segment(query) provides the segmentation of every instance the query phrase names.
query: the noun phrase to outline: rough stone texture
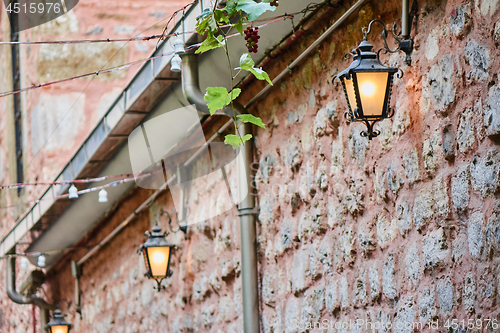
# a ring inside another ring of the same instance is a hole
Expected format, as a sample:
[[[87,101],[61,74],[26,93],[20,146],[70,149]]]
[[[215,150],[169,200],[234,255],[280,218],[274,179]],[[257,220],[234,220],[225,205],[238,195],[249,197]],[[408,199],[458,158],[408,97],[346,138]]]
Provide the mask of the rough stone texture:
[[[399,191],[403,183],[404,183],[398,169],[394,163],[392,163],[389,167],[387,171],[387,183],[389,188],[392,192],[394,194],[398,194]]]
[[[433,196],[435,211],[437,215],[443,216],[447,216],[449,213],[449,198],[448,193],[447,184],[446,180],[441,177],[437,177],[433,185],[434,198]]]
[[[342,130],[340,127],[337,139],[332,141],[331,165],[330,172],[331,175],[335,175],[344,170],[344,147],[342,134]]]
[[[418,301],[419,315],[419,319],[421,323],[426,324],[435,317],[437,313],[437,309],[435,303],[435,293],[433,288],[426,288],[419,294]]]
[[[442,279],[438,280],[436,289],[438,297],[440,312],[443,313],[448,313],[452,311],[454,304],[454,288],[452,283],[450,279]]]
[[[408,198],[400,198],[396,203],[395,209],[396,217],[396,223],[399,231],[402,236],[404,236],[409,232],[412,227],[412,212],[410,204],[408,202]]]
[[[354,282],[353,289],[353,304],[356,306],[361,306],[366,304],[368,296],[367,295],[367,290],[365,280],[366,282],[366,275],[365,271],[361,271],[358,276]]]
[[[451,55],[448,54],[436,64],[431,67],[428,77],[428,81],[431,88],[431,94],[433,103],[437,111],[444,111],[446,107],[454,101],[456,92],[453,82],[453,61]]]
[[[407,107],[407,106],[398,101],[396,103],[396,108],[397,112],[395,114],[392,128],[392,132],[394,137],[399,137],[404,134],[404,133],[409,126],[410,124],[410,118],[408,114]]]
[[[288,146],[285,150],[284,158],[284,162],[289,168],[294,169],[298,167],[302,161],[302,150],[299,144],[299,143],[295,137],[292,137]]]
[[[414,327],[413,324],[415,320],[416,313],[414,301],[412,295],[403,302],[400,307],[397,311],[394,320],[394,326],[393,333],[410,333],[414,331]]]
[[[319,110],[316,115],[314,123],[314,127],[313,129],[315,137],[322,136],[325,134],[325,131],[327,127],[328,121],[328,116],[326,107]]]
[[[489,149],[485,156],[481,157],[474,155],[470,168],[470,172],[472,180],[473,190],[480,191],[483,197],[493,195],[497,190],[500,184],[500,163],[498,157],[498,155],[494,149]]]
[[[375,265],[368,270],[368,276],[370,288],[370,296],[372,300],[372,301],[378,299],[380,296],[381,291],[380,288],[380,284],[378,270],[376,265]]]
[[[424,225],[424,223],[430,219],[434,212],[433,205],[433,196],[432,189],[428,186],[422,188],[417,192],[414,203],[413,210],[413,221],[416,228],[419,229]]]
[[[325,290],[324,286],[319,286],[315,288],[310,296],[311,305],[311,309],[312,319],[315,321],[319,321],[323,308],[324,310],[325,304]]]
[[[396,280],[395,260],[393,255],[389,255],[383,266],[382,273],[382,289],[383,293],[387,298],[392,300],[396,298],[398,295]]]
[[[500,22],[497,22],[495,25],[494,29],[494,33],[493,33],[495,41],[496,41],[500,40]]]
[[[469,193],[470,181],[469,164],[466,164],[459,167],[456,174],[452,177],[451,192],[452,202],[454,207],[458,209],[463,210],[467,208],[469,203]]]
[[[325,304],[327,311],[331,313],[340,307],[340,300],[338,286],[338,279],[334,279],[334,280],[327,284],[325,288]]]
[[[449,254],[449,251],[443,227],[438,229],[430,232],[423,238],[422,251],[424,255],[423,261],[425,269],[431,268],[443,263]]]
[[[483,109],[484,115],[484,126],[486,130],[486,134],[491,136],[500,135],[500,83],[489,88],[488,95],[486,102]]]
[[[348,286],[347,278],[345,274],[340,277],[339,284],[339,289],[340,303],[342,308],[345,308],[349,306]]]
[[[474,277],[472,273],[468,273],[465,278],[464,281],[463,292],[462,296],[463,300],[463,306],[465,312],[466,310],[466,313],[473,313],[475,312],[476,302],[476,286]]]
[[[472,38],[467,44],[464,50],[465,57],[471,68],[471,71],[467,75],[472,78],[479,80],[483,80],[487,79],[489,75],[488,70],[490,63],[489,50],[484,47],[480,45]]]
[[[376,227],[377,231],[377,236],[378,244],[383,248],[385,248],[387,244],[393,240],[396,234],[395,233],[395,226],[391,222],[384,214],[380,214],[377,218],[377,223]]]
[[[456,137],[454,131],[452,127],[451,121],[449,118],[445,118],[441,123],[442,129],[442,148],[443,156],[448,160],[453,160],[455,157]]]
[[[361,132],[366,130],[365,125],[360,124],[353,127],[352,131],[349,137],[348,145],[351,158],[356,159],[359,166],[364,166],[365,162],[365,158],[366,152],[369,146],[369,141],[367,137],[362,137]]]
[[[287,302],[286,304],[285,313],[285,332],[288,333],[292,333],[297,332],[297,329],[296,329],[294,324],[292,323],[296,323],[300,317],[300,310],[299,299],[298,299],[294,297],[290,297]]]
[[[425,48],[425,55],[428,60],[432,60],[433,59],[437,56],[439,52],[438,37],[438,33],[436,29],[433,29],[427,38]]]
[[[436,129],[430,137],[424,140],[422,148],[422,152],[423,164],[426,171],[430,174],[434,174],[437,160],[439,156],[439,152],[442,151],[442,137],[440,131]]]
[[[465,28],[469,23],[471,19],[471,9],[468,3],[460,7],[455,8],[453,13],[451,13],[450,18],[450,28],[451,32],[455,35],[459,35],[463,32]]]
[[[282,223],[280,228],[281,242],[282,248],[285,250],[292,247],[294,242],[298,240],[298,233],[297,224],[295,221],[290,218],[285,218]]]
[[[419,250],[417,245],[418,244],[414,243],[409,246],[407,250],[405,259],[406,271],[406,276],[412,283],[415,288],[417,286],[421,276],[421,267],[419,255]]]
[[[291,274],[291,280],[292,292],[295,293],[300,292],[304,290],[308,287],[308,283],[305,275],[308,275],[309,267],[309,254],[306,248],[301,248],[294,256],[294,258],[290,274]]]
[[[461,152],[466,152],[475,142],[473,118],[473,112],[471,108],[468,108],[461,114],[459,126],[457,132],[457,136],[458,150]]]
[[[474,212],[471,216],[469,220],[468,227],[468,240],[469,252],[472,258],[476,259],[480,259],[482,255],[483,251],[484,244],[483,240],[484,220],[484,214],[480,212]]]
[[[405,175],[408,180],[409,184],[413,183],[419,178],[420,174],[420,170],[419,166],[418,155],[416,149],[412,149],[411,152],[403,156],[403,161],[405,169]]]
[[[492,214],[488,220],[485,235],[485,241],[487,248],[487,255],[491,256],[496,257],[500,256],[500,210],[497,204],[496,211]],[[500,279],[499,282],[500,284]]]

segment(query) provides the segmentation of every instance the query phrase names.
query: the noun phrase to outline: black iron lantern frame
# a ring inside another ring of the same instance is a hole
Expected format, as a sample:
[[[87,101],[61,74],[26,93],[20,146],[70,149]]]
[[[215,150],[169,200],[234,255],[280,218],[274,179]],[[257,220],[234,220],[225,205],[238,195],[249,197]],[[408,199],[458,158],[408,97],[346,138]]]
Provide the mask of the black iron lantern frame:
[[[387,118],[391,118],[394,114],[394,110],[390,107],[390,101],[394,76],[401,78],[403,73],[400,68],[388,67],[380,63],[380,52],[393,53],[400,51],[404,45],[395,33],[396,24],[393,29],[393,33],[399,45],[396,49],[392,50],[387,46],[387,33],[384,22],[377,20],[372,20],[367,27],[363,28],[363,40],[356,49],[349,54],[354,58],[349,67],[335,77],[340,79],[348,105],[348,110],[345,115],[348,122],[364,122],[368,130],[360,134],[371,139],[379,135],[380,131],[374,129],[374,124],[377,122]],[[384,47],[376,52],[373,51],[373,45],[367,40],[367,36],[370,32],[373,23],[380,23],[383,27],[382,34]]]
[[[166,239],[166,232],[161,233],[161,229],[157,224],[152,228],[152,232],[146,231],[145,236],[149,237],[148,238],[145,243],[140,246],[139,251],[143,253],[146,267],[146,272],[145,276],[156,281],[157,283],[157,290],[160,291],[162,287],[161,282],[166,278],[170,277],[172,273],[169,268],[170,264],[171,255],[175,245],[169,243]]]
[[[69,323],[65,321],[64,316],[59,309],[56,309],[53,314],[52,319],[45,327],[48,332],[49,333],[68,333],[72,327],[73,326]]]

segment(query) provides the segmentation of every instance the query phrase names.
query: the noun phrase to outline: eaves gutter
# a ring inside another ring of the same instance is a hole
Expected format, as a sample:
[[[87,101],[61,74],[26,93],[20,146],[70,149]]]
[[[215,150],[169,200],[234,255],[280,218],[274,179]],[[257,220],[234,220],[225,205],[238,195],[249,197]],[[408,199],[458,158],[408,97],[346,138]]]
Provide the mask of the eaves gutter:
[[[163,105],[165,100],[172,97],[178,87],[179,74],[171,72],[169,64],[172,54],[151,60],[145,63],[109,109],[105,115],[56,179],[68,181],[96,176],[100,173],[113,174],[110,165],[129,163],[123,153],[124,144],[132,130],[146,119],[174,109],[171,102],[160,110],[159,104]],[[49,243],[47,234],[53,234],[52,239],[64,232],[74,239],[58,239],[59,249],[73,245],[85,235],[99,220],[104,214],[103,207],[109,208],[132,186],[121,188],[119,192],[114,194],[108,191],[108,196],[112,200],[105,206],[99,205],[100,212],[96,212],[76,234],[69,232],[67,226],[69,212],[82,212],[88,210],[88,204],[95,205],[93,201],[83,196],[75,201],[65,198],[55,198],[66,192],[69,186],[54,185],[48,188],[40,198],[40,202],[36,204],[18,220],[15,226],[0,242],[0,257],[5,255],[32,230],[42,230],[27,251],[33,252],[43,252],[44,247],[39,243]],[[227,66],[216,60],[226,57],[220,49],[204,54],[200,61],[200,87],[215,86],[228,86],[228,81],[225,75],[219,74],[227,72]],[[194,30],[196,19],[204,9],[210,7],[210,0],[199,0],[185,12],[184,18],[173,27],[169,34],[182,33],[187,45],[198,42],[196,33],[185,33],[184,29]],[[273,49],[293,30],[290,21],[282,21],[274,24],[259,41],[262,50]],[[310,1],[305,2],[296,0],[281,3],[276,12],[269,13],[268,17],[301,11]],[[173,46],[169,39],[161,43],[151,57],[173,53]],[[230,58],[237,59],[246,49],[243,43],[230,42]],[[61,255],[47,257],[47,268],[51,266]],[[263,52],[254,56],[257,63],[266,56]],[[30,261],[36,265],[36,259]]]
[[[179,75],[170,71],[169,66],[174,50],[172,45],[167,38],[154,52],[152,57],[161,56],[161,57],[147,61],[117,98],[85,141],[56,178],[55,181],[68,181],[95,176],[109,161],[127,139],[130,133],[154,107],[172,84],[180,79]],[[72,204],[71,199],[57,197],[67,192],[69,185],[52,185],[40,196],[38,202],[19,218],[15,225],[0,242],[0,257],[3,257],[32,230],[38,230],[42,228],[42,220],[44,226],[52,224],[66,208]],[[185,11],[185,20],[180,21],[170,30],[169,34],[182,33],[186,41],[190,40],[196,33],[184,33],[184,25],[193,26],[203,9],[210,5],[209,0],[199,0]]]

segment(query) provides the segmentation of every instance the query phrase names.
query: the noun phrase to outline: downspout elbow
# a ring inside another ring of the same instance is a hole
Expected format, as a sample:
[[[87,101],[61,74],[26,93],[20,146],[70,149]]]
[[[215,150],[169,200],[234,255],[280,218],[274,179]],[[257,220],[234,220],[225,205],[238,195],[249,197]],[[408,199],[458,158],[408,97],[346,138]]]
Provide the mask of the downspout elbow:
[[[190,53],[182,54],[182,62],[181,81],[183,94],[188,102],[195,105],[198,111],[203,114],[210,114],[207,106],[207,102],[204,98],[204,93],[200,90],[199,81],[198,55]],[[233,104],[235,114],[242,114],[246,113],[244,107],[240,104],[234,101]],[[233,111],[229,105],[222,111],[226,116],[231,117],[233,116]]]
[[[55,306],[46,302],[45,300],[35,295],[24,296],[20,294],[16,291],[15,280],[16,276],[15,271],[15,259],[12,257],[8,257],[7,260],[6,278],[7,290],[8,297],[15,303],[24,305],[29,304],[33,304],[43,309],[55,309]]]
[[[195,105],[198,111],[205,114],[209,114],[207,103],[204,99],[204,94],[200,90],[199,85],[198,62],[198,56],[194,54],[182,54],[182,67],[181,76],[182,90],[184,95],[188,102]]]

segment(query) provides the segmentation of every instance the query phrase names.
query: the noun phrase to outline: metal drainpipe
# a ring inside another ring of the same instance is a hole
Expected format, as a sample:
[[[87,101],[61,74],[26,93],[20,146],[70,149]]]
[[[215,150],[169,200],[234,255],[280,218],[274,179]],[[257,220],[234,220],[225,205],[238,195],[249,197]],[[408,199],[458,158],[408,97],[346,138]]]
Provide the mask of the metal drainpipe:
[[[45,326],[48,322],[49,318],[49,310],[54,310],[55,306],[46,302],[45,300],[35,295],[28,295],[24,296],[20,294],[16,291],[15,278],[16,280],[15,258],[10,255],[7,259],[6,279],[7,289],[7,293],[10,299],[15,303],[24,305],[29,304],[34,304],[40,308],[41,318],[40,322],[41,327],[40,332],[45,333]]]
[[[239,206],[241,249],[242,281],[243,307],[244,333],[256,333],[260,332],[259,306],[258,297],[257,250],[255,209],[255,196],[251,191],[251,187],[253,176],[250,165],[253,161],[253,147],[251,139],[244,144],[241,149],[243,159],[239,169],[240,198],[246,196]],[[203,99],[204,94],[200,91],[199,85],[198,62],[197,55],[189,54],[182,55],[183,62],[182,71],[182,87],[184,95],[189,102],[194,104],[201,110],[207,110],[206,106],[207,102]],[[251,133],[251,126],[245,123],[240,129],[240,135],[244,136]],[[234,107],[237,114],[246,113],[244,107],[237,103],[234,103]],[[223,111],[228,116],[232,117],[232,111],[229,107]]]
[[[410,37],[410,28],[411,30],[409,19],[409,9],[410,11],[409,4],[409,0],[402,0],[402,37],[406,39]]]

